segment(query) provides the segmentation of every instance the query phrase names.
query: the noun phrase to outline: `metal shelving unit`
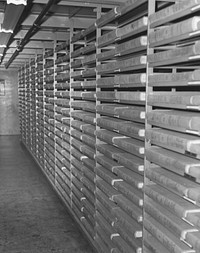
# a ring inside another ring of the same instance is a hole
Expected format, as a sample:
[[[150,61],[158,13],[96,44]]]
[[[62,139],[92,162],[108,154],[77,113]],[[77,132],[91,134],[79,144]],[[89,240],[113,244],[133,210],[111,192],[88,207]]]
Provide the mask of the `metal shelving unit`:
[[[131,0],[112,9],[110,6],[98,5],[94,8],[98,19],[86,29],[75,28],[74,23],[70,29],[70,40],[55,40],[51,47],[44,48],[43,55],[37,55],[35,61],[31,60],[19,70],[20,123],[22,140],[37,161],[64,202],[98,252],[105,253],[156,253],[196,253],[200,251],[199,220],[200,215],[199,186],[200,179],[199,164],[199,121],[200,96],[199,87],[200,82],[199,59],[200,52],[199,29],[199,18],[200,0],[183,1]]]
[[[199,23],[198,18],[195,17],[199,9],[199,3],[194,1],[185,1],[170,3],[165,7],[161,9],[159,7],[159,1],[150,1],[149,22],[148,76],[147,113],[146,138],[147,142],[146,151],[145,186],[144,190],[145,194],[144,239],[145,251],[150,252],[198,252],[200,248],[198,247],[199,239],[199,229],[188,217],[198,216],[200,211],[199,204],[195,196],[199,188],[197,170],[196,166],[199,162],[198,148],[194,149],[199,141],[199,134],[192,122],[196,119],[198,123],[199,108],[198,105],[200,101],[198,89],[199,81],[199,68],[197,62],[199,58],[198,48],[198,38],[199,30],[195,25]],[[197,97],[197,102],[193,105],[193,97]]]

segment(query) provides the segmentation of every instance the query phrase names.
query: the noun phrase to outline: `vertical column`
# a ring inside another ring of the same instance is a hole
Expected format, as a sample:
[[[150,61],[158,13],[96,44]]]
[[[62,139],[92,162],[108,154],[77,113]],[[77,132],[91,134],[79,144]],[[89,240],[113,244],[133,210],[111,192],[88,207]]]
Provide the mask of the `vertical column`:
[[[113,213],[113,210],[118,207],[113,201],[112,197],[113,189],[111,189],[105,193],[104,189],[109,185],[105,185],[98,172],[101,168],[100,169],[99,157],[106,158],[102,156],[102,151],[98,148],[105,144],[105,143],[101,141],[98,137],[97,133],[101,129],[98,123],[101,116],[98,110],[102,103],[96,96],[96,165],[95,172],[96,176],[95,181],[96,187],[95,191],[96,211],[96,231],[95,240],[96,246],[99,252],[111,252],[112,249],[113,253],[116,249],[116,248],[112,241],[113,236],[119,236],[119,234],[114,231],[112,226],[115,220]],[[100,67],[101,63],[98,58],[99,54],[103,51],[98,46],[98,39],[102,36],[103,32],[102,26],[98,24],[109,16],[114,17],[115,15],[113,16],[114,10],[107,9],[103,11],[101,7],[98,11],[98,19],[96,23],[97,24],[97,55],[96,60],[97,70]],[[98,80],[102,77],[97,71],[96,92],[98,95],[102,88],[98,86]],[[109,32],[109,29],[115,29],[115,25],[104,30],[104,32]],[[111,50],[111,46],[104,52]],[[107,15],[106,13],[107,10]]]
[[[36,97],[35,84],[36,86],[35,79],[35,59],[30,59],[30,126],[31,130],[30,134],[31,142],[31,151],[34,157],[36,158]]]
[[[71,185],[72,189],[71,196],[71,203],[72,211],[77,219],[78,219],[80,223],[84,216],[82,212],[82,201],[83,195],[81,191],[83,187],[81,180],[82,174],[81,167],[81,163],[83,156],[79,148],[79,143],[72,135],[73,127],[75,123],[78,119],[78,115],[81,115],[81,111],[78,106],[79,102],[81,102],[77,91],[77,95],[75,98],[75,92],[81,88],[81,82],[80,80],[82,71],[81,60],[80,58],[82,54],[82,48],[84,45],[84,41],[80,42],[77,42],[79,33],[75,34],[75,29],[72,29],[73,33],[71,39],[71,47],[70,54],[71,52],[70,67],[70,100],[71,120],[70,124],[71,128],[70,127],[71,139]],[[75,162],[79,163],[78,169],[75,171],[73,163]],[[75,60],[78,63],[79,60],[79,65],[75,65]]]
[[[23,102],[24,94],[24,90],[23,85],[24,87],[23,78],[23,68],[21,67],[18,72],[18,91],[19,107],[19,116],[20,126],[20,130],[21,140],[23,140]]]
[[[37,160],[43,170],[44,166],[44,100],[43,91],[44,87],[43,80],[43,56],[42,54],[38,54],[36,58],[36,104],[36,131],[37,147],[36,145],[37,153]]]
[[[30,122],[30,74],[29,63],[26,63],[25,66],[25,92],[26,108],[26,114],[25,112],[26,118],[26,143],[25,143],[28,149],[30,150],[31,143],[31,139],[30,137],[31,133]]]
[[[55,146],[56,170],[56,187],[58,191],[61,195],[65,202],[68,207],[71,207],[71,183],[70,160],[70,41],[68,41],[61,43],[57,42],[55,49],[55,138],[56,142]]]
[[[145,103],[146,95],[145,88],[146,84],[147,42],[147,28],[148,20],[147,16],[148,5],[148,1],[134,1],[128,2],[104,15],[97,22],[97,26],[101,31],[100,37],[98,37],[97,42],[98,51],[97,58],[98,63],[97,70],[98,75],[97,84],[97,129],[96,133],[98,142],[97,146],[98,154],[96,158],[97,164],[96,170],[97,176],[96,184],[97,190],[97,233],[101,252],[142,252],[143,210],[144,151],[145,123]]]
[[[81,98],[81,110],[83,111],[83,115],[82,121],[79,127],[75,129],[73,133],[75,138],[81,141],[81,153],[86,156],[82,160],[81,170],[82,174],[81,182],[83,183],[82,194],[83,192],[83,201],[82,199],[83,206],[82,210],[84,214],[85,219],[82,220],[83,225],[86,229],[93,241],[95,234],[95,168],[96,142],[95,135],[96,113],[96,43],[96,24],[94,23],[85,30],[82,34],[85,44],[82,50],[82,60],[81,60],[83,69],[82,74],[82,79],[80,92]]]
[[[71,169],[72,175],[72,209],[77,215],[77,216],[85,230],[91,241],[94,237],[94,202],[95,204],[94,195],[94,171],[95,163],[94,159],[95,153],[95,140],[94,136],[95,126],[95,82],[96,78],[95,65],[95,53],[94,40],[92,39],[88,41],[88,37],[93,32],[95,32],[95,28],[91,30],[87,30],[80,32],[72,37],[73,48],[71,54],[71,111],[71,143],[72,147],[71,152],[72,152],[71,161],[72,165]]]
[[[52,48],[50,49],[45,49],[44,54],[44,110],[45,120],[44,131],[45,135],[44,137],[45,143],[44,141],[45,151],[44,149],[45,155],[45,170],[49,178],[54,185],[55,181],[55,147],[54,122],[55,124],[54,115],[54,49]],[[52,46],[53,48],[53,44],[52,42]]]

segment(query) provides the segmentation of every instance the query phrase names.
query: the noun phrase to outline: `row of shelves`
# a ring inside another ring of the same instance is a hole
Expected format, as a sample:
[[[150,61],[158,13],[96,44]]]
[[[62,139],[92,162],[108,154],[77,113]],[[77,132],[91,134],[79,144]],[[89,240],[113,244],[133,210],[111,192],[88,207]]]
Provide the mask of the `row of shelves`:
[[[148,36],[149,46],[148,60],[149,82],[147,97],[146,126],[145,137],[146,135],[146,159],[145,174],[146,186],[144,189],[144,233],[146,233],[144,240],[145,248],[151,251],[168,252],[199,252],[199,226],[193,221],[191,222],[190,216],[199,215],[199,202],[197,198],[199,190],[198,168],[194,164],[199,162],[198,148],[199,136],[198,131],[194,124],[195,119],[199,119],[198,84],[198,68],[197,63],[199,56],[198,47],[199,43],[198,38],[198,16],[199,5],[198,1],[180,1],[158,11],[155,9],[151,8],[150,12]]]
[[[19,71],[20,118],[22,139],[45,172],[95,247],[99,252],[150,253],[156,252],[191,253],[199,252],[200,236],[199,215],[200,211],[199,190],[200,175],[199,170],[199,116],[200,96],[198,88],[200,81],[198,62],[199,58],[199,22],[198,13],[200,4],[198,0],[183,1],[131,0],[125,4],[110,11],[102,16],[98,9],[96,23],[85,30],[77,33],[68,41],[55,43],[54,49],[47,49]]]

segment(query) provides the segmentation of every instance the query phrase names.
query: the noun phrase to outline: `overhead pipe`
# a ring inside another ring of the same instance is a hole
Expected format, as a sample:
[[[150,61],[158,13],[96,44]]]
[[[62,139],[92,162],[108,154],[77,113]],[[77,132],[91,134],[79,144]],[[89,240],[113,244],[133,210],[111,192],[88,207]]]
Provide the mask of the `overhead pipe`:
[[[26,5],[24,10],[18,21],[11,37],[8,43],[8,47],[11,44],[14,38],[15,34],[19,32],[21,24],[27,17],[31,10],[33,6],[33,0],[27,0],[27,5]]]
[[[39,15],[36,19],[32,26],[28,31],[25,36],[20,42],[17,48],[9,60],[5,65],[6,70],[7,69],[13,61],[23,49],[25,45],[29,42],[30,38],[40,29],[40,25],[44,22],[43,19],[48,12],[52,5],[56,4],[61,0],[49,0],[48,2],[43,9]]]
[[[27,4],[24,9],[24,10],[17,23],[12,34],[11,35],[7,44],[7,46],[4,50],[3,55],[1,58],[0,64],[2,63],[4,58],[6,54],[6,52],[9,46],[12,42],[16,33],[18,33],[21,23],[25,20],[33,5],[33,0],[28,0],[27,3]]]

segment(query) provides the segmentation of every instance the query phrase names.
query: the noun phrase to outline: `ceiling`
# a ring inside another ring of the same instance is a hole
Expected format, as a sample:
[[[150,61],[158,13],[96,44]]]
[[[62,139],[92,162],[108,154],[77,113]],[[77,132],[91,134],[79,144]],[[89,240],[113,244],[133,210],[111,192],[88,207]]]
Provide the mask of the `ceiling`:
[[[101,7],[107,10],[117,5],[123,4],[126,0],[88,0],[84,1],[80,0],[32,0],[0,0],[0,69],[14,68],[18,68],[31,58],[35,57],[36,54],[41,54],[44,48],[53,48],[53,40],[60,41],[66,41],[69,37],[70,27],[76,28],[77,31],[85,28],[94,23],[97,16],[97,6]]]

